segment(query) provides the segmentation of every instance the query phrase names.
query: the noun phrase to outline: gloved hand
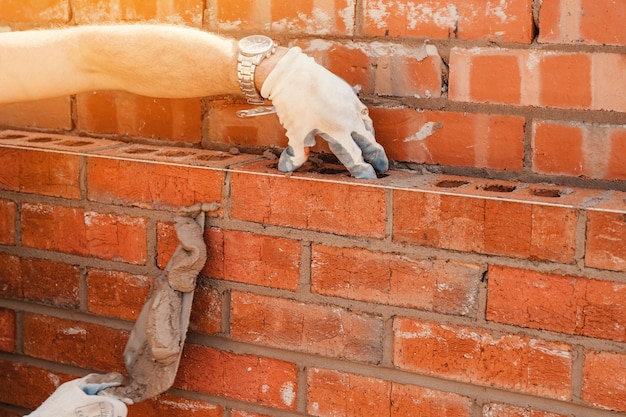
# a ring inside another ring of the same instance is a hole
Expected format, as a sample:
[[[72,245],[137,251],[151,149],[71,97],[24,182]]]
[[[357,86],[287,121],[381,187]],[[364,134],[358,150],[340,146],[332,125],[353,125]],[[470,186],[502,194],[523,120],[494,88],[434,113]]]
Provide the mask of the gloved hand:
[[[314,146],[316,134],[328,141],[331,150],[355,178],[376,178],[375,171],[382,172],[388,170],[388,161],[382,146],[375,141],[373,125],[366,106],[361,103],[349,84],[321,66],[302,52],[300,48],[294,47],[281,58],[263,83],[261,91],[262,96],[272,101],[282,125],[286,128],[289,141],[280,158],[278,168],[284,172],[290,172],[300,167],[306,160],[308,155],[305,151],[305,146]]]
[[[82,378],[73,380],[63,384],[43,403],[27,417],[127,417],[127,407],[123,402],[115,398],[98,394],[102,389],[120,385],[124,377],[116,372],[104,375],[96,374],[90,374]]]

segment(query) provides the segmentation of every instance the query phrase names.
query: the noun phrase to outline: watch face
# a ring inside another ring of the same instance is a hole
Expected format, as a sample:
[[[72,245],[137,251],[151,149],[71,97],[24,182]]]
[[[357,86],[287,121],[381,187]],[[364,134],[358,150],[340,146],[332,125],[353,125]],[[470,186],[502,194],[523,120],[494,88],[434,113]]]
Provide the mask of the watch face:
[[[240,40],[239,45],[240,51],[248,55],[255,55],[267,53],[272,48],[273,44],[272,39],[266,36],[260,35],[252,35],[254,36],[249,36]]]

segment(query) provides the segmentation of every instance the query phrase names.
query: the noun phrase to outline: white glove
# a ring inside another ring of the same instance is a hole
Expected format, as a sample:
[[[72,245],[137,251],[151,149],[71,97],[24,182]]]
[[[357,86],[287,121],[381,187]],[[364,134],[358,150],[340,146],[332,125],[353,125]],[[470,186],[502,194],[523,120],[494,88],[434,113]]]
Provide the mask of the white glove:
[[[115,398],[98,394],[102,389],[120,385],[123,380],[123,375],[116,373],[105,374],[107,375],[93,374],[64,383],[43,403],[34,411],[26,417],[127,417],[127,407],[123,402]]]
[[[264,82],[261,91],[262,96],[271,99],[282,125],[287,129],[288,145],[280,157],[278,168],[284,172],[290,172],[300,167],[306,160],[308,155],[304,148],[315,144],[315,136],[318,135],[327,141],[331,150],[355,178],[376,178],[376,171],[382,172],[388,170],[388,160],[382,146],[375,141],[373,125],[366,106],[362,104],[348,83],[316,63],[312,58],[304,54],[299,47],[293,47],[281,58]]]

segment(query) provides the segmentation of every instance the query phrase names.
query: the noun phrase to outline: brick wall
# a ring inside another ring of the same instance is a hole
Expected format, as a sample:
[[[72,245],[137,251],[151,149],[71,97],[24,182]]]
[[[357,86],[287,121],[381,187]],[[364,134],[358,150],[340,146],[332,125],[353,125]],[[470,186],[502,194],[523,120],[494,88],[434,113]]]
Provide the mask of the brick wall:
[[[61,0],[30,2],[0,0],[0,28],[9,30],[118,21],[145,21],[183,24],[238,37],[248,33],[266,32],[284,44],[298,45],[357,87],[369,107],[381,142],[398,169],[374,181],[352,180],[340,166],[309,166],[289,178],[277,172],[274,162],[258,156],[266,146],[287,144],[276,118],[240,120],[233,113],[245,104],[235,97],[165,100],[104,91],[0,107],[0,381],[0,417],[15,417],[37,406],[62,382],[87,372],[124,371],[121,351],[157,272],[165,266],[176,245],[173,223],[175,208],[200,202],[219,202],[222,208],[210,215],[205,235],[210,257],[198,282],[189,338],[174,389],[155,400],[130,407],[130,416],[284,417],[289,416],[609,417],[626,413],[626,87],[626,9],[620,0],[377,1],[367,0],[301,1],[180,0],[164,2]],[[223,153],[235,145],[249,153]]]

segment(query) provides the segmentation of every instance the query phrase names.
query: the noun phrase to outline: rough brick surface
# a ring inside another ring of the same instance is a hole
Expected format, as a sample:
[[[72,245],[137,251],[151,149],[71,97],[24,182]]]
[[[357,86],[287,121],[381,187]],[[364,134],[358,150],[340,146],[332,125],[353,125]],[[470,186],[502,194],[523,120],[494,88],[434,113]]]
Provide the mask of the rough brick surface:
[[[126,205],[137,205],[160,208],[165,207],[177,208],[202,203],[221,202],[224,177],[223,172],[198,168],[159,164],[147,162],[108,159],[102,158],[90,158],[88,165],[88,198],[93,201]]]
[[[394,194],[394,207],[393,238],[397,241],[448,249],[526,258],[551,260],[568,263],[574,263],[575,245],[575,227],[578,217],[575,210],[566,208],[523,204],[512,202],[439,194],[431,194],[408,191],[399,191]],[[555,223],[552,216],[557,216],[561,219],[560,223]]]
[[[97,134],[117,134],[158,139],[167,139],[181,142],[196,143],[201,142],[201,103],[199,99],[158,99],[134,95],[127,93],[106,91],[102,92],[84,93],[77,96],[77,108],[78,118],[77,127],[80,131]]]
[[[80,271],[78,267],[58,262],[38,259],[24,258],[0,253],[0,274],[2,278],[2,285],[0,289],[0,293],[3,297],[17,299],[30,300],[35,302],[73,309],[77,309],[79,305],[79,289]]]
[[[587,224],[587,234],[588,238],[586,251],[587,255],[585,259],[586,265],[597,268],[618,271],[626,271],[626,218],[624,214],[616,213],[589,212]]]
[[[365,19],[365,32],[369,35],[402,37],[437,38],[447,39],[451,38],[468,40],[479,39],[525,43],[531,43],[534,33],[531,8],[532,0],[515,1],[507,0],[494,3],[477,0],[467,1],[444,0],[420,3],[404,0],[381,1],[367,0],[364,7]]]
[[[441,97],[443,85],[443,62],[435,47],[426,45],[416,46],[407,46],[388,43],[377,43],[373,44],[361,42],[340,43],[316,40],[314,41],[299,41],[295,44],[300,46],[304,52],[312,56],[321,64],[353,86],[361,94],[375,94],[383,96],[395,96],[436,98]]]
[[[0,402],[8,404],[13,404],[21,407],[33,409],[39,406],[60,384],[76,377],[65,374],[52,372],[41,368],[25,364],[0,360],[0,378],[3,382],[3,389],[0,389]]]
[[[68,131],[73,128],[72,121],[72,105],[71,98],[66,96],[41,100],[0,105],[0,126],[7,126],[23,128],[28,128],[51,129],[63,131]]]
[[[580,43],[610,45],[626,45],[626,30],[622,24],[626,16],[626,7],[623,2],[616,0],[603,1],[585,0],[568,1],[564,0],[557,0],[542,3],[539,14],[539,24],[540,28],[538,42],[543,43],[560,43],[575,44]]]
[[[209,417],[222,417],[224,411],[222,407],[210,403],[177,397],[165,394],[152,399],[128,406],[128,414],[137,417],[151,417],[161,415],[165,415],[171,417],[192,417],[196,416]]]
[[[482,275],[479,265],[433,260],[416,260],[401,256],[379,253],[358,249],[340,248],[318,245],[312,247],[312,291],[326,295],[372,302],[378,304],[403,306],[423,310],[451,314],[472,316],[476,314],[478,286]]]
[[[407,416],[442,417],[469,417],[471,410],[471,401],[467,398],[457,395],[415,386],[393,383],[377,378],[318,368],[310,368],[307,373],[307,383],[309,388],[308,407],[308,414],[319,417],[329,417],[333,416],[354,417],[369,415],[394,417]]]
[[[537,172],[556,175],[581,176],[610,180],[626,180],[626,129],[620,125],[605,125],[582,123],[558,123],[543,121],[536,121],[533,126],[533,170]],[[562,151],[565,146],[568,152]]]
[[[626,81],[610,76],[626,67],[626,58],[619,54],[606,53],[560,52],[515,49],[471,48],[453,48],[450,57],[450,73],[449,98],[454,101],[508,104],[513,105],[580,109],[626,111],[626,99],[615,92],[626,88]]]
[[[483,330],[401,318],[394,321],[394,364],[403,369],[423,374],[443,377],[479,385],[490,386],[553,398],[566,400],[571,398],[571,385],[573,354],[572,347],[566,344],[549,342],[522,336],[504,334],[499,336]]]
[[[79,157],[75,155],[68,155],[31,150],[4,148],[0,150],[0,189],[26,193],[34,193],[52,196],[76,199],[80,197],[79,170]]]
[[[45,0],[34,2],[22,2],[14,0],[3,1],[3,12],[0,18],[0,22],[18,23],[65,23],[70,19],[71,13],[71,9],[70,0]]]
[[[591,404],[623,412],[626,412],[626,358],[624,354],[605,352],[586,352],[583,372],[583,383],[582,396],[583,400]]]
[[[383,332],[383,323],[380,318],[351,312],[340,309],[302,303],[276,298],[236,292],[232,294],[231,307],[231,334],[233,338],[276,347],[286,347],[292,350],[309,352],[326,356],[342,358],[361,362],[376,363],[380,361],[382,353],[381,341]]]
[[[22,224],[23,242],[25,246],[46,250],[50,250],[73,254],[88,255],[104,259],[116,260],[138,264],[144,264],[147,258],[146,227],[146,218],[134,217],[109,213],[99,213],[78,208],[29,203],[22,206]]]
[[[353,33],[355,20],[355,0],[335,0],[320,2],[309,0],[301,1],[297,3],[273,0],[263,0],[252,2],[245,0],[209,0],[208,5],[208,19],[212,30],[257,31],[270,31],[278,33],[298,33],[342,35],[349,35]]]
[[[10,200],[0,199],[0,244],[7,245],[14,245],[16,236],[16,203]]]
[[[126,0],[120,1],[112,1],[72,0],[72,10],[76,21],[80,24],[87,24],[122,21],[128,22],[147,21],[158,21],[164,23],[198,26],[202,25],[203,7],[203,0],[179,0],[169,1],[159,0],[148,2],[139,2]]]
[[[124,372],[123,351],[130,332],[104,327],[99,325],[32,314],[25,314],[24,319],[24,354],[52,361],[85,367],[102,372]]]
[[[240,355],[203,346],[187,344],[184,351],[175,386],[183,389],[202,392],[255,403],[287,410],[295,410],[297,397],[297,370],[294,364],[287,362],[254,355]]]
[[[146,276],[130,274],[116,271],[108,271],[96,269],[92,269],[88,271],[87,279],[88,295],[88,310],[92,313],[102,316],[116,317],[128,320],[135,321],[138,317],[144,303],[148,296],[153,280]]]
[[[482,412],[482,417],[570,417],[565,415],[535,409],[528,407],[523,408],[507,404],[493,403],[484,406]]]
[[[354,236],[376,237],[381,238],[385,236],[386,196],[382,190],[341,183],[326,183],[323,193],[315,182],[295,178],[262,176],[235,172],[232,177],[232,202],[231,217],[243,220]],[[299,202],[296,208],[292,203],[296,195]]]
[[[11,352],[15,351],[16,335],[16,316],[15,311],[3,308],[0,308],[0,351]]]
[[[487,309],[487,319],[520,326],[545,329],[563,333],[581,335],[602,339],[609,339],[622,342],[626,342],[626,285],[613,282],[586,279],[577,277],[541,273],[516,269],[492,266],[489,270],[489,293]]]
[[[412,109],[392,108],[371,108],[371,114],[377,134],[377,139],[384,147],[389,158],[400,161],[412,161],[420,163],[460,166],[472,166],[513,171],[518,171],[522,169],[524,146],[524,129],[525,121],[522,117],[433,111],[417,111]]]

